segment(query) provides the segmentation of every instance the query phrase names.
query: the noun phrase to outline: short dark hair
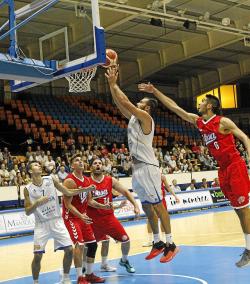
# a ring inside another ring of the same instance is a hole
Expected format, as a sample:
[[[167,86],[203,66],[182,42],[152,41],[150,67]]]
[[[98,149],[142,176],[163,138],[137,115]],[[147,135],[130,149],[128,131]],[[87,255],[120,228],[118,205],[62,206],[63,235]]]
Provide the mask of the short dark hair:
[[[82,157],[82,155],[78,154],[74,154],[70,159],[70,164],[72,164],[76,158],[80,157],[81,159]]]
[[[150,112],[153,113],[157,110],[158,105],[158,101],[156,99],[148,97],[145,97],[145,100],[146,98],[148,102],[147,103],[148,106],[150,106]]]
[[[212,109],[213,113],[218,114],[216,115],[221,114],[221,106],[220,101],[216,96],[209,94],[206,95],[206,96],[208,103],[212,104]]]

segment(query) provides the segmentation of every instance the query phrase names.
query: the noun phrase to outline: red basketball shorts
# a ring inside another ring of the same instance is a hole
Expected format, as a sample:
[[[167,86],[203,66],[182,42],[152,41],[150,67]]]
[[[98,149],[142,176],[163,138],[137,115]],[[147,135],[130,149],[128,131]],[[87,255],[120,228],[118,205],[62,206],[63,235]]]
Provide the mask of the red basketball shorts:
[[[247,207],[249,203],[250,181],[249,178],[246,165],[244,160],[240,158],[233,162],[228,166],[224,169],[219,169],[218,174],[221,188],[223,192],[226,197],[230,202],[232,207],[236,209]]]
[[[129,238],[124,228],[118,220],[114,215],[108,215],[104,216],[99,216],[95,218],[91,217],[93,221],[91,225],[95,236],[97,241],[101,241],[106,240],[110,237],[117,241],[122,242],[126,242],[130,239]]]
[[[70,218],[72,219],[64,220],[64,222],[70,235],[72,241],[75,245],[77,243],[81,245],[94,242],[96,241],[91,225],[87,224],[83,221],[79,219],[75,218]]]

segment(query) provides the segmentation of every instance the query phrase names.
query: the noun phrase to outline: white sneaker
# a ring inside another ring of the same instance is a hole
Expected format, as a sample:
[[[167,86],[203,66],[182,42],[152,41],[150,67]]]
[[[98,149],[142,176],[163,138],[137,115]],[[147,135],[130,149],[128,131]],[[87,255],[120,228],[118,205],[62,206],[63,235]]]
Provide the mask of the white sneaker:
[[[107,264],[105,265],[101,265],[100,270],[103,272],[115,272],[117,269],[118,268],[110,266]]]
[[[152,246],[152,242],[150,241],[143,243],[142,247],[151,247]]]

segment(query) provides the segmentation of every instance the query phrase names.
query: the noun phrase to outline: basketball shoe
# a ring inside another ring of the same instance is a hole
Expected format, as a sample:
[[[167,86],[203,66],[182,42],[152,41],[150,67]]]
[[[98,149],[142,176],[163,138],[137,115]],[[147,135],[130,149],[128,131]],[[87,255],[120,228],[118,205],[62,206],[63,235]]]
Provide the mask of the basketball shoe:
[[[115,272],[117,270],[116,267],[113,267],[107,264],[103,265],[101,265],[100,270],[103,272]]]
[[[236,263],[236,266],[240,268],[245,266],[250,265],[250,250],[245,249],[240,260]]]
[[[87,282],[94,283],[104,283],[105,281],[105,279],[101,277],[96,276],[94,273],[90,273],[92,274],[85,274],[85,278]]]
[[[150,252],[145,258],[146,260],[150,260],[157,256],[164,251],[165,247],[165,243],[161,241],[160,241],[156,243],[153,242],[153,244],[152,248]]]
[[[166,244],[165,247],[163,256],[160,259],[160,261],[161,263],[165,263],[171,261],[179,251],[179,248],[173,243],[171,244]]]
[[[130,264],[128,260],[127,260],[124,262],[121,258],[119,264],[119,265],[125,267],[127,272],[130,273],[135,273],[135,271],[134,267]]]
[[[79,276],[77,282],[77,284],[90,284],[86,279],[84,276]]]

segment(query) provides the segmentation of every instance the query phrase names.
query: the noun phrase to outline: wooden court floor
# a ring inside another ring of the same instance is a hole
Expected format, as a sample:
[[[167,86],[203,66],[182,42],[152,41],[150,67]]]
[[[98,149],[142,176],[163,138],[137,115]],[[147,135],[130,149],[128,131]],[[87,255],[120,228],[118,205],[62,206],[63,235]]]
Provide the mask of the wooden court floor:
[[[244,246],[244,239],[236,214],[232,211],[212,212],[211,210],[201,214],[185,214],[185,216],[179,215],[177,219],[176,216],[171,216],[172,231],[175,243],[181,245],[204,246],[208,245],[213,246]],[[33,257],[32,248],[33,250],[33,244],[31,240],[24,243],[20,241],[5,245],[1,245],[1,242],[5,242],[4,240],[0,241],[0,281],[24,276],[31,275],[30,265]],[[126,229],[131,239],[131,250],[130,254],[136,254],[146,252],[150,249],[148,248],[143,248],[142,245],[147,239],[146,224],[136,224],[138,225],[126,226]],[[42,263],[42,272],[54,271],[60,268],[62,264],[62,252],[53,253],[53,242],[50,240],[46,248],[46,253],[43,258]],[[110,259],[119,258],[121,254],[120,249],[120,244],[111,241],[109,257]],[[98,247],[98,249],[96,261],[100,260],[100,252]],[[238,256],[235,256],[236,260],[238,260]],[[181,254],[177,257],[181,257]]]

